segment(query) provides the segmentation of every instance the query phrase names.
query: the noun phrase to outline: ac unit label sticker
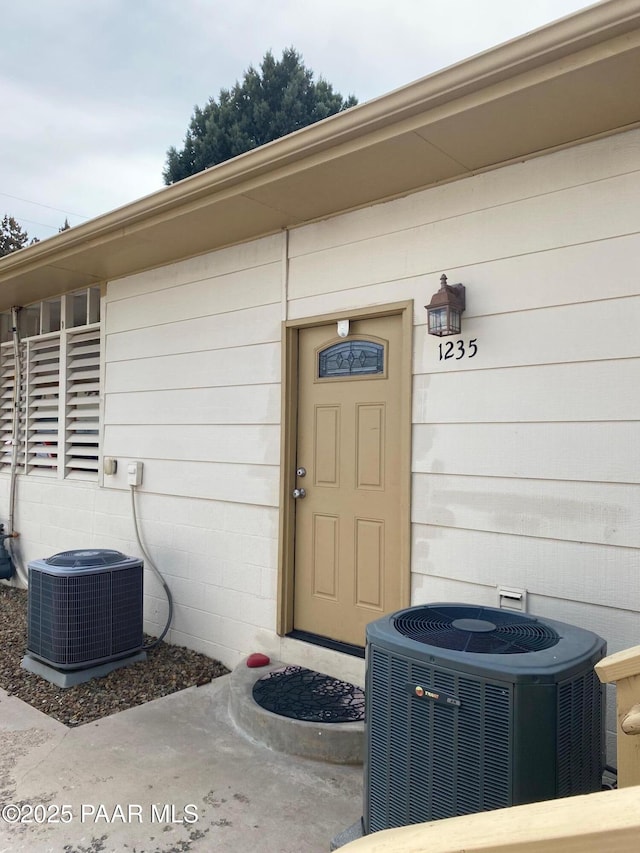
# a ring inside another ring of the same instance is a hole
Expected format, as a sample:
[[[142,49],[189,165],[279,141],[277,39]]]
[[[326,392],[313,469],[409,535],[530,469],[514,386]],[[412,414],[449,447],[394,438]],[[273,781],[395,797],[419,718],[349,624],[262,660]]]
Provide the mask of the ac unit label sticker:
[[[444,692],[426,687],[416,684],[407,684],[406,689],[411,695],[419,699],[428,700],[444,705],[456,707],[461,707],[461,702],[458,698]]]

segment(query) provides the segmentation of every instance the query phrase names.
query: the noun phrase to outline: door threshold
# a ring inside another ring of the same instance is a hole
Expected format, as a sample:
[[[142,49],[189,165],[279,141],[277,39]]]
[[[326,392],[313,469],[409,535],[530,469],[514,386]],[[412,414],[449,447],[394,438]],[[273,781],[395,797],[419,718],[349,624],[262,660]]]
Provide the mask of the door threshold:
[[[339,641],[319,635],[304,631],[298,630],[294,630],[285,635],[290,638],[301,641],[352,656],[364,659],[365,655],[365,651],[364,647]]]

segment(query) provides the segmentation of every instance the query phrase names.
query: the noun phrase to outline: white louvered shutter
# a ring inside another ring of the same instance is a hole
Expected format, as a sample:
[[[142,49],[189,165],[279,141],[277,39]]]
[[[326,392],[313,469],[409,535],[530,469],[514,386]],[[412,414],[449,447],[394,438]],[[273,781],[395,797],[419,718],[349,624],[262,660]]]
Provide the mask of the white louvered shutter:
[[[0,471],[9,472],[11,468],[14,402],[15,396],[15,358],[13,341],[0,345]],[[18,470],[22,470],[24,463],[24,419],[21,415],[17,461]],[[24,392],[21,396],[22,416],[24,413],[25,403]],[[22,344],[23,358],[26,347]]]
[[[58,465],[59,387],[60,355],[60,335],[43,338],[32,339],[27,342],[28,375],[27,386],[27,440],[26,444],[27,472],[32,471],[44,474],[56,474]]]
[[[66,431],[66,475],[86,476],[98,473],[99,449],[100,354],[100,327],[96,326],[82,331],[68,333],[67,362]]]

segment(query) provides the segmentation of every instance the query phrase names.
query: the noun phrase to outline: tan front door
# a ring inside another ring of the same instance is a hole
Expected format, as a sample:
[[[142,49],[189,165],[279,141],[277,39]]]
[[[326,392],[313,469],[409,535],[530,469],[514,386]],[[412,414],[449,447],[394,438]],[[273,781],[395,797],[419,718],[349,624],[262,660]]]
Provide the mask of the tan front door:
[[[401,420],[405,407],[401,405],[402,321],[399,315],[351,321],[348,338],[339,338],[334,324],[299,330],[297,467],[307,472],[296,478],[296,487],[305,490],[306,496],[296,499],[294,603],[294,629],[345,643],[364,646],[366,623],[402,606],[402,573],[408,571],[401,554],[402,485]]]

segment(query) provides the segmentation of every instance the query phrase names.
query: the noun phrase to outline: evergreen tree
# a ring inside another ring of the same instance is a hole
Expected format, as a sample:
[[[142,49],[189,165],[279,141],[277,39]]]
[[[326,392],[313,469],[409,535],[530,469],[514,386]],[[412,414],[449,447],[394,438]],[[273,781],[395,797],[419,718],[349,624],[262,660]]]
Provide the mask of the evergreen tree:
[[[333,90],[332,86],[320,77],[315,83],[312,71],[306,68],[299,53],[292,48],[284,49],[281,61],[275,60],[271,52],[267,52],[258,70],[252,67],[245,72],[242,83],[236,83],[231,90],[221,89],[218,100],[211,98],[204,108],[196,106],[181,151],[172,146],[168,152],[163,177],[166,184],[170,184],[318,121],[357,104],[356,98],[352,95],[345,99]]]
[[[0,258],[24,247],[28,241],[28,234],[23,230],[14,217],[5,214],[0,223]]]

